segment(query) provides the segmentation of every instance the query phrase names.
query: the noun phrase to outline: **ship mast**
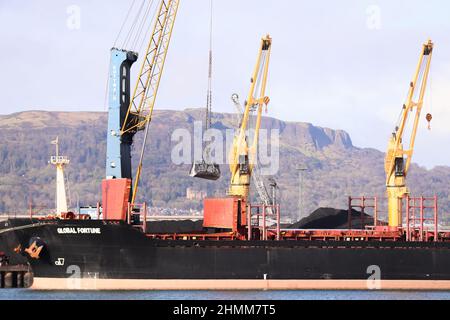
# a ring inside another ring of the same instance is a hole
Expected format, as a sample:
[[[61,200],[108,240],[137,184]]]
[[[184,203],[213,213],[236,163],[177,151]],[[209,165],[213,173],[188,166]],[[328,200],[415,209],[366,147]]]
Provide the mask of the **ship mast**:
[[[64,175],[64,167],[70,163],[69,157],[61,156],[59,154],[59,137],[55,137],[57,138],[50,143],[55,145],[56,151],[56,155],[51,157],[50,163],[56,167],[56,212],[58,216],[62,216],[63,213],[67,213],[68,209],[66,193]]]

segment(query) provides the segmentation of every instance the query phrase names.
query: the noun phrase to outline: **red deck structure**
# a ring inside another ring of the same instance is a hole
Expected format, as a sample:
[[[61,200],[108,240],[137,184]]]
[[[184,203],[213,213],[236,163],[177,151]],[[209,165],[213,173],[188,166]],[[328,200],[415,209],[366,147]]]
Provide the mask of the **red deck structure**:
[[[424,197],[416,198],[406,197],[406,241],[439,241],[438,199],[436,195],[435,197],[429,198]]]
[[[143,231],[148,238],[167,240],[222,240],[277,241],[382,241],[387,242],[392,241],[419,242],[450,242],[450,230],[442,230],[439,225],[438,202],[438,197],[412,197],[408,196],[403,200],[405,211],[403,215],[405,221],[401,228],[390,228],[380,218],[379,197],[348,197],[348,229],[313,230],[297,229],[281,229],[281,214],[280,205],[247,204],[246,206],[238,205],[242,203],[233,199],[211,203],[204,226],[209,229],[214,226],[222,227],[215,233],[210,232],[174,234],[153,234],[147,233],[148,217],[148,209],[147,204],[128,206],[125,222]],[[361,212],[361,229],[353,228],[354,218],[352,214],[354,209]],[[366,213],[373,217],[373,225],[365,225]],[[219,208],[218,217],[214,217],[214,208]],[[72,219],[84,219],[83,215],[75,215]],[[61,219],[70,219],[65,217]]]

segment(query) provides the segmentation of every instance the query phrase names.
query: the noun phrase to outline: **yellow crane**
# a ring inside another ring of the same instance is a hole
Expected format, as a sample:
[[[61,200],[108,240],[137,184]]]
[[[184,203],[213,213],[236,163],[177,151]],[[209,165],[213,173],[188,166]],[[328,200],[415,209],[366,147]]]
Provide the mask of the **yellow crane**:
[[[430,40],[423,45],[416,71],[410,87],[406,102],[402,109],[399,123],[389,140],[385,161],[386,182],[388,201],[389,227],[398,227],[402,226],[402,198],[409,193],[406,183],[406,178],[410,167],[411,161],[413,155],[415,142],[427,84],[434,45],[432,41]],[[410,114],[414,117],[409,143],[409,147],[406,151],[403,144],[404,137]],[[431,116],[429,113],[426,120],[431,121]]]
[[[133,94],[130,100],[130,104],[121,130],[121,136],[130,133],[134,133],[138,131],[145,130],[144,140],[141,150],[140,157],[132,191],[131,204],[135,203],[140,178],[142,171],[142,167],[149,128],[160,83],[173,30],[179,6],[180,0],[161,0],[156,16],[152,34],[143,62]]]
[[[248,199],[252,171],[256,160],[259,135],[263,107],[267,107],[270,100],[265,94],[267,82],[272,42],[272,38],[268,35],[262,38],[260,47],[257,58],[257,62],[251,80],[251,85],[247,100],[245,105],[239,132],[234,138],[232,147],[230,153],[230,160],[231,181],[228,195]],[[250,116],[253,110],[256,110],[256,123],[253,141],[250,147],[248,141],[246,130],[247,131]]]

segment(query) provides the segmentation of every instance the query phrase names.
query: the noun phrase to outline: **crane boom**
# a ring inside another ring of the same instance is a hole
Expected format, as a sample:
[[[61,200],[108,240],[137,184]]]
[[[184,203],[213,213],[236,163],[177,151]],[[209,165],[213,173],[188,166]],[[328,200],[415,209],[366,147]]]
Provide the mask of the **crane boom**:
[[[270,100],[265,96],[268,74],[272,42],[272,38],[268,35],[262,38],[256,64],[251,81],[251,86],[244,110],[240,129],[238,135],[235,136],[230,154],[230,162],[231,180],[229,192],[229,196],[237,196],[247,199],[249,194],[250,180],[255,161],[259,137],[259,132],[261,124],[262,112],[263,106],[267,106]],[[253,108],[257,108],[257,114],[254,137],[251,145],[249,148],[246,132],[251,112]]]
[[[122,129],[122,134],[132,131],[144,130],[151,119],[152,112],[157,95],[161,78],[163,71],[175,21],[179,5],[179,0],[161,0],[152,34],[138,77]]]
[[[162,0],[157,13],[152,35],[139,73],[138,78],[121,131],[121,135],[136,132],[141,130],[145,130],[144,140],[141,151],[139,161],[132,191],[131,204],[135,203],[140,178],[142,170],[142,166],[148,134],[149,124],[151,122],[155,103],[166,59],[180,0]]]
[[[262,203],[268,206],[275,205],[275,198],[270,196],[267,188],[261,175],[260,169],[257,162],[255,164],[252,173],[252,179],[260,199]],[[233,94],[231,98],[234,105],[235,105],[238,119],[237,123],[240,128],[241,124],[243,113],[243,108],[239,100],[239,96],[237,94]],[[267,209],[271,212],[271,207]]]
[[[433,42],[430,40],[423,45],[416,71],[410,86],[406,103],[403,106],[399,124],[395,129],[389,141],[385,161],[386,182],[388,201],[389,227],[398,227],[402,225],[402,220],[401,199],[410,192],[406,186],[406,178],[409,171],[414,150],[415,142],[426,90],[434,46]],[[410,114],[414,115],[414,119],[409,142],[409,148],[405,150],[403,144],[405,132],[407,128],[408,120]]]

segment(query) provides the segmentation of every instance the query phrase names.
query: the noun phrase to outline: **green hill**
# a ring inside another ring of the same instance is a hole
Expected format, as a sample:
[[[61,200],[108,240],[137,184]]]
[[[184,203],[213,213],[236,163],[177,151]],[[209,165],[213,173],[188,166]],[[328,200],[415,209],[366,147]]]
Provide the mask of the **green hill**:
[[[77,113],[30,111],[0,117],[0,129],[2,133],[0,148],[0,212],[17,213],[25,211],[31,199],[35,206],[54,207],[54,193],[55,171],[47,162],[55,150],[49,142],[59,135],[61,143],[61,152],[72,159],[67,171],[71,204],[75,206],[78,199],[81,205],[95,204],[101,200],[100,185],[104,175],[106,144],[106,113]],[[303,213],[309,213],[320,207],[346,208],[348,195],[384,195],[384,155],[381,151],[354,147],[347,132],[317,127],[307,123],[286,122],[271,118],[264,118],[263,127],[279,129],[281,138],[280,155],[280,168],[276,177],[280,190],[283,216],[299,217],[299,174],[296,168],[302,166],[308,169],[304,175],[303,189],[304,207]],[[226,192],[229,176],[227,166],[222,166],[223,177],[217,182],[208,182],[188,177],[189,165],[177,166],[171,162],[171,153],[176,142],[170,141],[174,130],[183,128],[192,132],[195,121],[200,121],[204,118],[200,109],[192,109],[183,111],[157,111],[151,125],[149,143],[144,164],[140,197],[154,206],[187,209],[201,209],[201,202],[186,200],[186,189],[190,187],[199,190],[207,190],[209,195],[223,196]],[[431,171],[413,164],[408,181],[413,195],[438,195],[440,199],[440,210],[442,217],[450,208],[448,185],[450,181],[450,167],[436,167]],[[237,116],[228,114],[215,114],[214,126],[222,131],[233,127]],[[143,136],[136,137],[135,158]]]

